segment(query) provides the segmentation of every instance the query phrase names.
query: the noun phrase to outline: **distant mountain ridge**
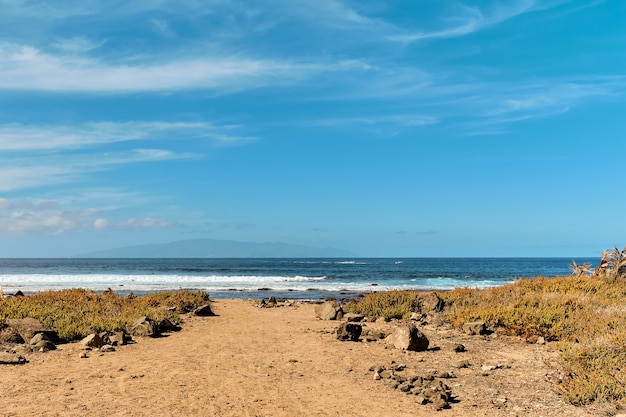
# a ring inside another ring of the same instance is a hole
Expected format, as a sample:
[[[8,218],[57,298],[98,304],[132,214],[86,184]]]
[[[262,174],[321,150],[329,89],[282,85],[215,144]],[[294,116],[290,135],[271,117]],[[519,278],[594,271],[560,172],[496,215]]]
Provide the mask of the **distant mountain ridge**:
[[[80,254],[75,257],[82,258],[321,258],[344,257],[355,257],[356,255],[348,250],[333,248],[314,247],[280,242],[268,242],[264,243],[244,242],[228,240],[205,239],[193,239],[176,241],[162,244],[150,244],[130,246]]]

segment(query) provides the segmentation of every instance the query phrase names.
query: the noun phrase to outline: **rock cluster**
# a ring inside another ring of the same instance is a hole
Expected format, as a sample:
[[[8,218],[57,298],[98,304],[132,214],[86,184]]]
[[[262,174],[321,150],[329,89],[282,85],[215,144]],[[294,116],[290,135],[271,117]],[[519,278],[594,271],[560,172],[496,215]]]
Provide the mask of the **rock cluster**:
[[[56,330],[46,326],[39,321],[33,318],[26,318],[22,319],[9,319],[4,323],[0,323],[0,344],[25,344],[29,351],[38,351],[43,352],[56,349],[56,345],[60,340]]]
[[[26,351],[35,352],[44,352],[57,349],[56,345],[61,342],[56,330],[46,326],[36,319],[32,318],[10,319],[0,323],[0,345],[6,344],[11,345],[22,345]],[[165,332],[177,331],[181,329],[179,325],[166,318],[158,322],[146,317],[142,317],[129,326],[129,332],[124,331],[93,333],[82,339],[80,343],[88,349],[98,349],[102,352],[114,351],[115,347],[125,345],[132,341],[132,336],[158,337]],[[195,315],[213,315],[208,304],[195,311]],[[4,363],[18,364],[24,363],[16,359],[12,360],[6,359]]]
[[[443,380],[455,377],[454,374],[446,372],[431,371],[424,375],[419,375],[407,376],[396,374],[405,370],[406,365],[396,365],[392,363],[390,366],[373,365],[370,370],[374,375],[374,379],[382,381],[392,388],[410,395],[415,395],[416,402],[422,405],[431,404],[434,409],[438,411],[446,408],[450,408],[450,404],[454,399],[450,388]]]
[[[293,300],[278,301],[274,296],[270,296],[267,300],[265,299],[256,300],[252,301],[253,305],[259,308],[266,308],[287,307],[292,307],[297,306],[297,302]]]

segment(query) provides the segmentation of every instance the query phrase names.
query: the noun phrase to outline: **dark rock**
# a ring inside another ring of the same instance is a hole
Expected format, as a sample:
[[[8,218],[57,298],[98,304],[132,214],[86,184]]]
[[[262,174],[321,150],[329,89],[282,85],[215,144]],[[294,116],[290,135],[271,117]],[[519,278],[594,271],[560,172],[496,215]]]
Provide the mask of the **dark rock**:
[[[365,318],[364,315],[359,314],[355,313],[347,313],[343,315],[343,317],[344,319],[349,322],[361,322]]]
[[[384,331],[369,329],[368,330],[364,335],[365,340],[369,342],[385,339],[387,335]]]
[[[466,350],[465,346],[463,344],[457,343],[451,343],[450,346],[451,350],[458,353],[465,352]]]
[[[46,334],[44,333],[38,333],[34,335],[29,342],[30,345],[36,345],[41,341],[46,340],[50,340]]]
[[[131,335],[135,336],[144,337],[157,337],[160,335],[158,327],[154,320],[144,316],[134,322],[129,331]]]
[[[18,290],[14,292],[13,297],[24,297],[24,295],[22,291],[20,290]]]
[[[202,306],[201,306],[194,310],[194,315],[199,316],[205,317],[210,316],[215,316],[215,315],[212,311],[211,306],[207,304]]]
[[[3,323],[0,323],[0,344],[21,344],[25,342],[18,332],[13,328]]]
[[[161,333],[165,332],[180,331],[181,327],[177,324],[173,323],[170,319],[166,318],[164,318],[164,319],[160,321],[158,325],[159,331]]]
[[[433,408],[437,411],[441,411],[439,410],[450,408],[449,403],[445,400],[441,398],[437,398],[432,401],[432,404]]]
[[[393,370],[389,369],[385,369],[379,373],[382,379],[393,379],[395,378],[395,374]]]
[[[463,368],[467,368],[472,365],[471,364],[469,361],[470,360],[463,360],[452,363],[452,366],[459,369]]]
[[[112,333],[114,334],[109,335],[109,343],[113,346],[120,346],[125,345],[132,340],[129,334],[128,334],[124,331],[120,331],[116,332]]]
[[[33,346],[36,348],[40,351],[44,352],[45,351],[54,350],[56,349],[56,345],[52,342],[48,340],[42,340],[38,342]]]
[[[101,338],[99,334],[94,333],[87,336],[80,341],[82,345],[94,348],[99,348],[105,344],[104,340]]]
[[[268,307],[277,307],[277,303],[278,305],[276,298],[274,296],[270,296],[266,304],[267,304]]]
[[[316,305],[315,310],[316,317],[325,320],[340,320],[343,316],[343,311],[342,307],[337,304],[333,301],[328,301],[321,304]]]
[[[337,339],[343,341],[358,341],[362,331],[362,326],[359,324],[346,322],[341,324],[336,331]]]
[[[465,333],[471,335],[482,335],[487,334],[487,328],[485,323],[480,321],[476,321],[478,322],[469,322],[464,324],[462,328]]]
[[[409,384],[405,382],[404,383],[400,383],[397,388],[398,390],[402,392],[409,393],[410,391],[413,387]]]
[[[59,341],[58,332],[54,329],[46,326],[36,319],[32,318],[24,318],[22,319],[7,319],[6,324],[17,331],[24,341],[29,341],[38,333],[43,333],[52,341]]]
[[[444,301],[439,297],[437,293],[433,292],[427,292],[419,295],[419,301],[420,311],[425,312],[433,311],[437,312],[441,312],[444,307]]]
[[[394,345],[398,349],[413,351],[424,351],[428,349],[429,343],[428,338],[413,324],[406,325],[403,325],[396,328],[391,335],[386,338],[387,342]]]

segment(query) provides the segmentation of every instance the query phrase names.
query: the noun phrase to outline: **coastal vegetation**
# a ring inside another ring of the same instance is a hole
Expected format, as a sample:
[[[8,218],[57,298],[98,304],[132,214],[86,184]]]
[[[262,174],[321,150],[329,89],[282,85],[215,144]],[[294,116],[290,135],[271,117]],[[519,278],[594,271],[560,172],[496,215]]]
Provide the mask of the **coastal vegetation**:
[[[101,294],[83,289],[69,289],[60,291],[47,291],[24,297],[0,298],[0,322],[7,319],[32,317],[57,330],[60,337],[66,340],[77,340],[90,334],[108,331],[116,331],[125,329],[140,317],[146,316],[158,322],[166,318],[174,321],[179,321],[179,314],[191,311],[207,302],[209,297],[206,292],[185,290],[170,292],[160,292],[137,296],[130,294],[125,297],[108,290]]]
[[[589,264],[579,265],[572,263],[572,276],[551,278],[540,277],[520,279],[503,286],[485,289],[461,288],[438,293],[445,303],[442,316],[451,326],[461,328],[467,322],[482,321],[499,334],[518,336],[528,342],[535,342],[541,337],[560,353],[558,363],[553,364],[558,375],[556,387],[568,402],[578,405],[588,404],[597,401],[613,401],[626,402],[626,248],[620,251],[616,249],[602,253],[600,264],[593,270]],[[371,317],[408,318],[412,312],[419,312],[418,291],[390,291],[370,294],[346,308]]]

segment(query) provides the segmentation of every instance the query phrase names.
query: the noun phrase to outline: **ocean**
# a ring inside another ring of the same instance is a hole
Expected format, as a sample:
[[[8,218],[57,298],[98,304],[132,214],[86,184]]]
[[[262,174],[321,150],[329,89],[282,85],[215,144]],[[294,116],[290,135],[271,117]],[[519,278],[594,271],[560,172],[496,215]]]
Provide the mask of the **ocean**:
[[[26,294],[47,290],[58,290],[70,288],[84,288],[100,292],[109,289],[124,294],[131,292],[138,294],[160,291],[185,289],[209,291],[211,298],[266,298],[272,295],[278,298],[318,300],[328,298],[348,298],[369,292],[396,289],[451,289],[457,287],[483,288],[502,285],[519,278],[541,276],[550,277],[568,275],[572,258],[412,258],[400,259],[378,258],[332,259],[232,259],[25,259],[0,259],[0,285],[6,295],[19,290]],[[575,259],[579,264],[588,260]]]

